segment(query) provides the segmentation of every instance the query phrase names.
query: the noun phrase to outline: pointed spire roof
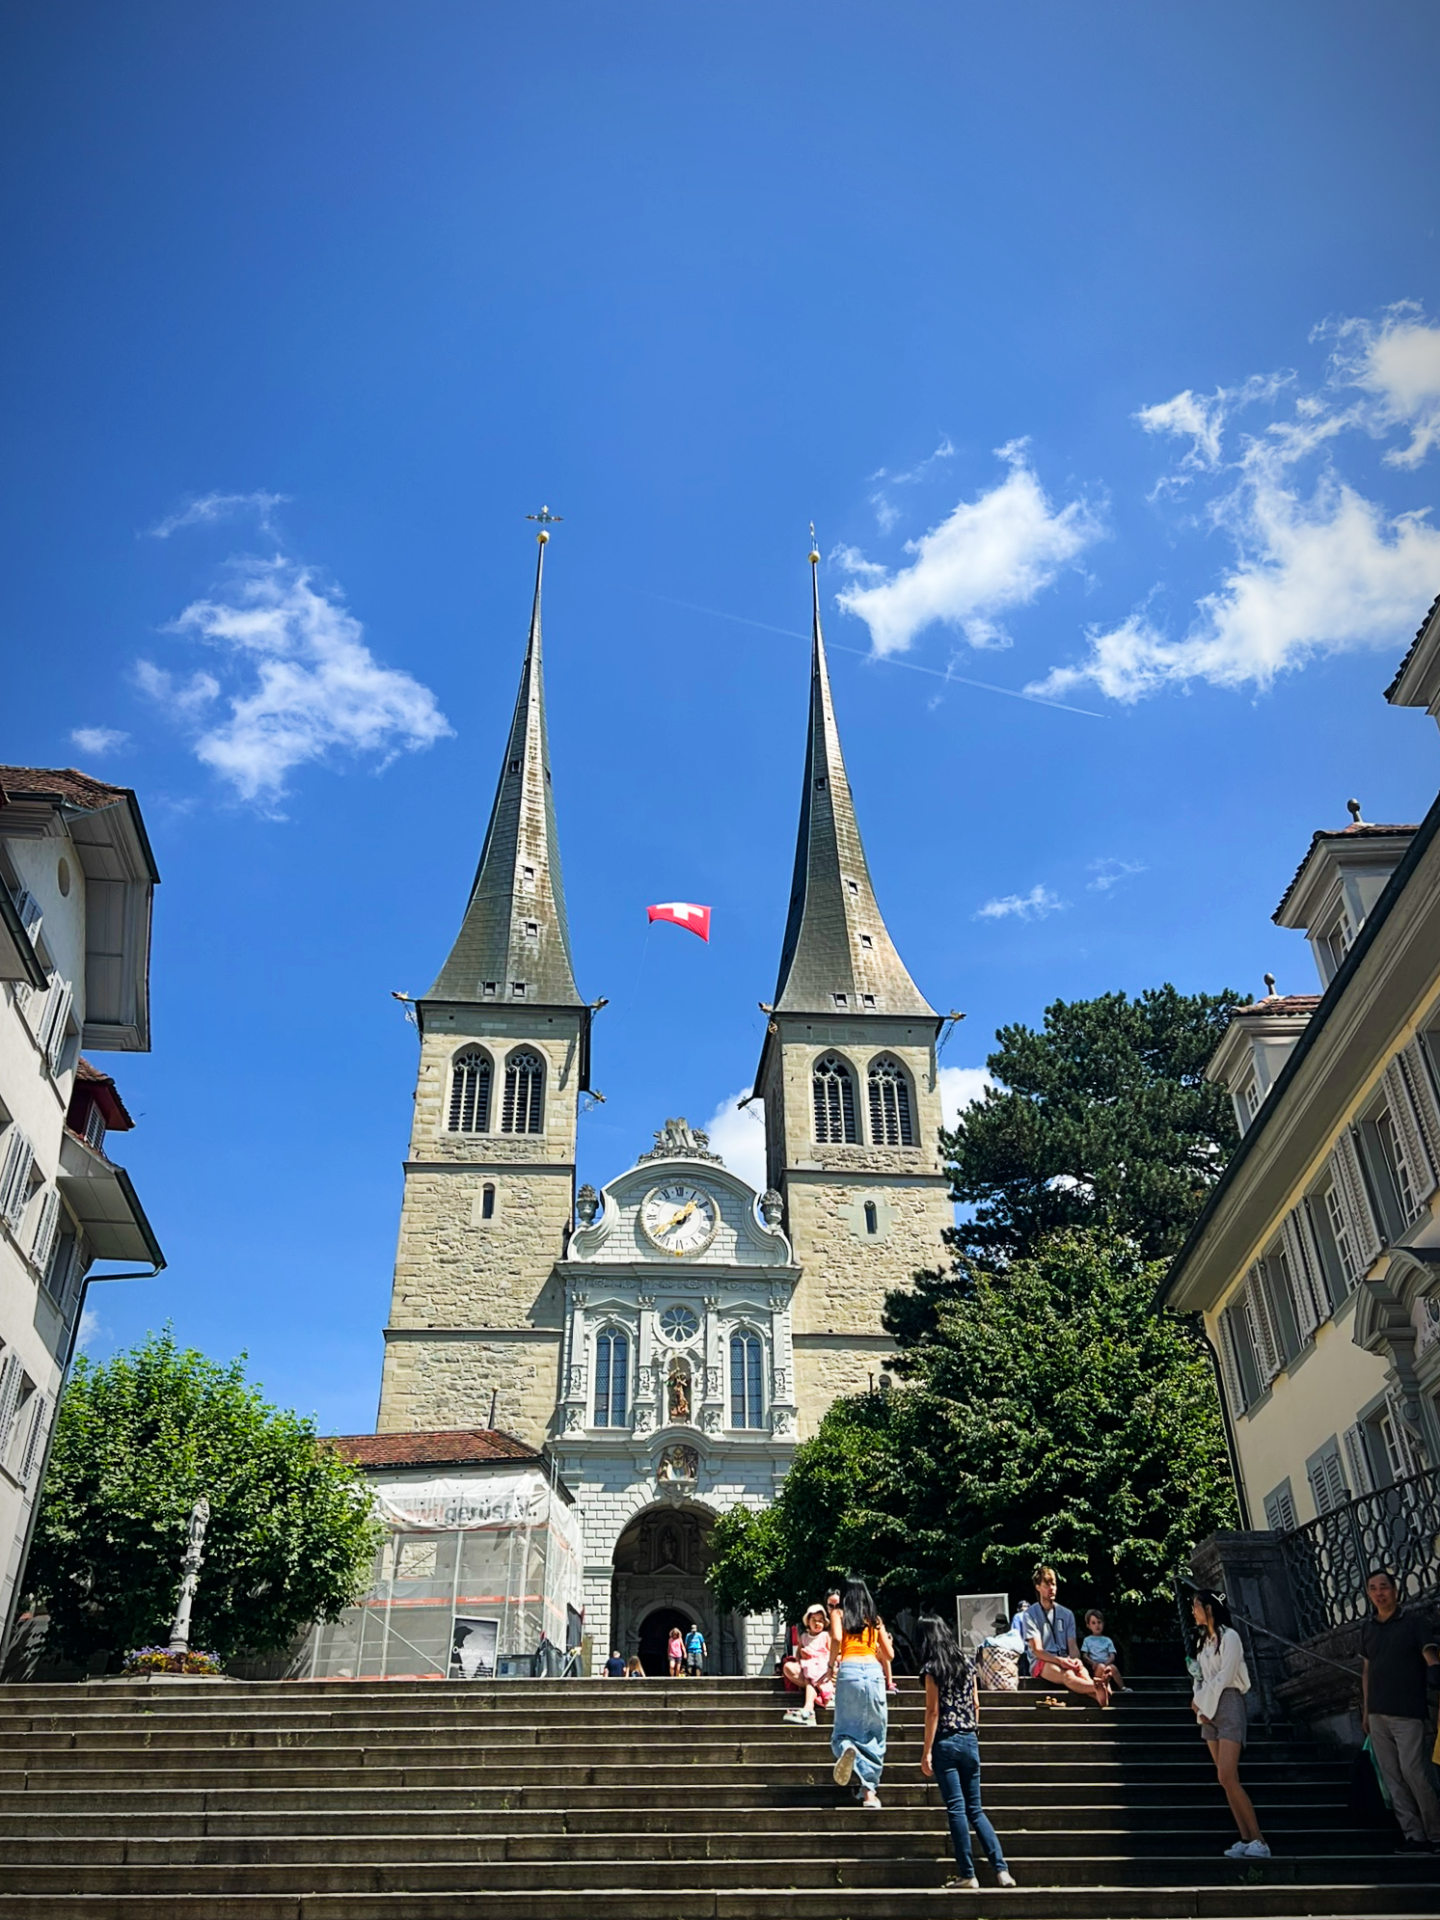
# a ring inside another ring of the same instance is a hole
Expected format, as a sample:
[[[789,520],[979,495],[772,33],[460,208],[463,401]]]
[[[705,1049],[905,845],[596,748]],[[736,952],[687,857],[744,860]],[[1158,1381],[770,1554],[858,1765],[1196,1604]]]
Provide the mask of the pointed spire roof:
[[[459,934],[427,999],[460,1002],[502,1002],[574,1007],[583,1005],[574,980],[553,799],[544,703],[541,637],[541,592],[547,531],[541,527],[529,637],[512,723],[480,860]]]
[[[819,553],[812,549],[813,648],[809,732],[792,890],[774,1004],[776,1012],[869,1012],[936,1017],[908,973],[888,933],[873,890],[842,753],[830,687],[820,615],[818,584]]]

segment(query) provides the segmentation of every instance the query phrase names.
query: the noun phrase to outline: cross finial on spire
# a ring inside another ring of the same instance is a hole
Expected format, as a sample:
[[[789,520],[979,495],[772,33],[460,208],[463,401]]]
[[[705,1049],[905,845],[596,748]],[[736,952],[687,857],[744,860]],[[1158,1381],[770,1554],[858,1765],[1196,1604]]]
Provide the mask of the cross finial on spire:
[[[548,527],[563,520],[563,516],[555,515],[550,512],[547,505],[542,504],[542,508],[536,513],[527,514],[526,519],[540,523],[540,530],[536,538],[541,545],[547,543],[549,538]]]
[[[818,565],[820,557],[816,532],[815,524],[812,520],[810,524],[811,550],[809,556],[812,565]]]

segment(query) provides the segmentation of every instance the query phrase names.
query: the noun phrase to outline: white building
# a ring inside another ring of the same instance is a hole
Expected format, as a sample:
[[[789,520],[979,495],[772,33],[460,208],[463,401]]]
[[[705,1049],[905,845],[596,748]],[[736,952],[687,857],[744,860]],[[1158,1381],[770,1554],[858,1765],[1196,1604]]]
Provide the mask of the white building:
[[[68,770],[0,766],[0,1147],[0,1621],[9,1624],[56,1400],[73,1345],[91,1263],[120,1261],[158,1271],[164,1260],[128,1177],[106,1152],[106,1134],[132,1125],[111,1077],[93,1067],[81,1052],[146,1051],[150,1046],[148,978],[152,891],[158,876],[135,794]]]

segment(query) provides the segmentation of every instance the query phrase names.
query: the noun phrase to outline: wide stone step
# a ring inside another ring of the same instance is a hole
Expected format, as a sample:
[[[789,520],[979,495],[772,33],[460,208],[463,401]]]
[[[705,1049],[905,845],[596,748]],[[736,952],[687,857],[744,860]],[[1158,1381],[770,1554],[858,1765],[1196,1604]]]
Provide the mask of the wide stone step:
[[[622,1879],[636,1892],[723,1891],[737,1886],[785,1890],[806,1888],[939,1887],[954,1870],[952,1860],[937,1854],[879,1858],[833,1853],[825,1857],[622,1859],[602,1877],[588,1860],[363,1863],[317,1858],[298,1864],[136,1866],[6,1864],[5,1889],[12,1893],[145,1893],[163,1897],[177,1893],[451,1893],[551,1891],[587,1892],[600,1880]],[[1010,1862],[1017,1879],[1033,1888],[1117,1888],[1179,1883],[1194,1888],[1260,1882],[1275,1886],[1374,1884],[1377,1862],[1369,1855],[1299,1856],[1243,1865],[1211,1853],[1149,1859],[1129,1855],[1028,1857],[1018,1850]],[[1390,1886],[1437,1886],[1434,1858],[1388,1860],[1384,1879]]]

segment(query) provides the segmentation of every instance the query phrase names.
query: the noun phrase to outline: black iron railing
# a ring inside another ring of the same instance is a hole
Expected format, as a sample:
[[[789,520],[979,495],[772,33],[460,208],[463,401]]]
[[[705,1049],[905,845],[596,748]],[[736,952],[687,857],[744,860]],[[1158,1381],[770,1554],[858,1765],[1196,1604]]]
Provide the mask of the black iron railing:
[[[1393,1572],[1405,1602],[1440,1590],[1440,1470],[1431,1469],[1347,1502],[1310,1523],[1280,1537],[1294,1605],[1298,1638],[1303,1641],[1366,1619],[1370,1613],[1364,1587],[1368,1573],[1380,1567]]]

